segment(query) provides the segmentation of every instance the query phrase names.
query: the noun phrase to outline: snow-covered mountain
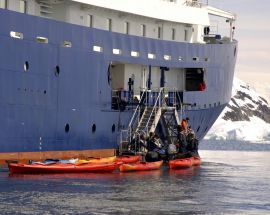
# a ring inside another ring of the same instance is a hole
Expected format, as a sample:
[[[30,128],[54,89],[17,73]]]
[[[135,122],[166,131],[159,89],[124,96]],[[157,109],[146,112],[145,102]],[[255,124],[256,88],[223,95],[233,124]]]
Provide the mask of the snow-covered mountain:
[[[267,100],[258,94],[255,89],[254,89],[244,82],[236,78],[234,79],[232,95],[233,96],[228,106],[224,110],[213,126],[208,133],[205,138],[207,140],[223,140],[242,141],[257,142],[270,143],[270,106]]]

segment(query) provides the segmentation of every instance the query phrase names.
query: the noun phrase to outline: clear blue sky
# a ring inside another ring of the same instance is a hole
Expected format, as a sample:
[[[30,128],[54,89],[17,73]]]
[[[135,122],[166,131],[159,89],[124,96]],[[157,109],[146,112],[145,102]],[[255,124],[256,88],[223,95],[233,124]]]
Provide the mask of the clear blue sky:
[[[238,59],[236,69],[236,77],[237,77],[253,86],[258,90],[266,94],[266,96],[270,97],[270,0],[208,0],[208,4],[237,13],[235,37],[239,42]]]

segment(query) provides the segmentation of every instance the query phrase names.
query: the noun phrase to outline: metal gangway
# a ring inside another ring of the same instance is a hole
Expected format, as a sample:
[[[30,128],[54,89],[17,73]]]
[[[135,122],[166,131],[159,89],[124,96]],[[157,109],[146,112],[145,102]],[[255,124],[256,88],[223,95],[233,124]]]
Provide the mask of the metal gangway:
[[[121,130],[120,135],[119,154],[136,154],[141,153],[141,144],[146,144],[146,140],[149,136],[150,132],[154,133],[159,122],[163,127],[164,135],[168,142],[172,142],[177,137],[176,130],[176,126],[180,124],[180,120],[178,114],[179,109],[180,111],[180,117],[182,120],[182,101],[179,97],[179,95],[176,90],[167,90],[163,87],[157,91],[151,90],[144,90],[141,95],[138,105],[135,109],[128,126],[126,129]]]

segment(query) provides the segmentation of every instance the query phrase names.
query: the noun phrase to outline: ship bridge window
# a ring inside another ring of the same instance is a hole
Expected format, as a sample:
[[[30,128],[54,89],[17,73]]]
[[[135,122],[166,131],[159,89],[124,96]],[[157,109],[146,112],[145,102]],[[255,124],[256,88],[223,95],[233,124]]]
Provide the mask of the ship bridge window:
[[[72,45],[71,41],[69,41],[65,40],[64,42],[63,40],[62,47],[68,48],[71,48],[72,46]]]
[[[201,68],[187,68],[186,71],[186,90],[189,91],[204,91],[206,87],[205,84],[205,69]]]
[[[23,33],[12,31],[10,31],[10,37],[18,39],[23,39]]]
[[[98,52],[103,52],[103,48],[99,46],[93,46],[93,51]]]
[[[119,49],[113,49],[113,54],[117,55],[121,55],[122,53],[123,52]]]
[[[48,38],[44,37],[42,37],[38,36],[37,38],[36,36],[36,41],[39,43],[48,43]]]
[[[151,59],[155,59],[156,57],[156,55],[152,53],[148,53],[148,58]]]
[[[131,51],[131,56],[134,57],[139,57],[139,52],[135,51]]]

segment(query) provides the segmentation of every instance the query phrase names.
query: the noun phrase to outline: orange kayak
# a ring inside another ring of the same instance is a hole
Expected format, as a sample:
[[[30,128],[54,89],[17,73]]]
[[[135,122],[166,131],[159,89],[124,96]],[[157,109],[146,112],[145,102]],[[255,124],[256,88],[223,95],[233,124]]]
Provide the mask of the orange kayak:
[[[119,166],[123,163],[117,162],[119,163],[103,163],[95,164],[91,163],[78,165],[74,164],[56,163],[45,165],[47,164],[24,164],[20,163],[16,164],[14,163],[10,163],[8,167],[11,174],[35,174],[39,173],[40,174],[61,173],[78,173],[99,172],[112,172],[117,169],[119,168]]]
[[[199,157],[193,157],[193,166],[197,166],[201,164],[201,158]]]
[[[116,158],[116,162],[130,163],[134,163],[139,161],[140,160],[140,156],[138,155],[134,156],[120,156]]]
[[[96,158],[93,158],[85,160],[82,159],[77,161],[76,163],[77,165],[91,163],[108,163],[115,162],[116,160],[116,156],[111,156],[113,157]]]
[[[163,161],[158,161],[156,162],[141,162],[129,164],[124,164],[120,165],[119,170],[120,168],[120,172],[124,172],[137,171],[147,171],[160,169],[161,165],[162,165]]]
[[[169,168],[172,169],[187,168],[191,167],[193,164],[193,158],[182,158],[184,159],[180,159],[170,160],[169,163]]]

